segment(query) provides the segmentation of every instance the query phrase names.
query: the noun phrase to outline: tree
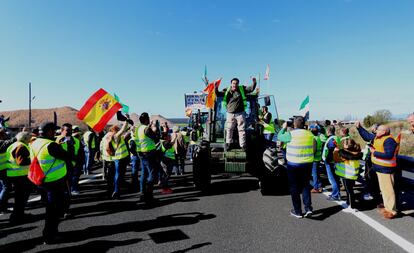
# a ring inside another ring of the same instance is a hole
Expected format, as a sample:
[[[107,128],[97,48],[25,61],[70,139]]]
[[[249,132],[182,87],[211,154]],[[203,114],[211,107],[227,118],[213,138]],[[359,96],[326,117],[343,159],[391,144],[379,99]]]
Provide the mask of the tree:
[[[363,120],[364,126],[369,127],[370,127],[374,124],[373,120],[374,121],[373,117],[371,115],[367,115]]]
[[[375,124],[381,125],[382,124],[388,123],[391,119],[392,118],[392,114],[389,110],[383,109],[385,110],[379,110],[375,112],[371,117],[371,115],[367,115],[364,119],[363,122],[366,127],[370,127]]]
[[[384,110],[379,110],[375,112],[373,116],[374,120],[374,123],[379,124],[383,124],[387,123],[391,120],[392,114],[389,110],[383,109]]]

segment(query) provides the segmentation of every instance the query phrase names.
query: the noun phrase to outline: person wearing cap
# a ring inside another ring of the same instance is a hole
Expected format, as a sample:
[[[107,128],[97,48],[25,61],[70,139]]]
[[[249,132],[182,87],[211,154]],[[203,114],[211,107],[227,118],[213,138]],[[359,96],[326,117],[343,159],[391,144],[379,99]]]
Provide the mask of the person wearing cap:
[[[71,164],[71,154],[65,150],[62,146],[55,142],[54,136],[57,129],[55,124],[51,122],[46,122],[40,128],[40,136],[31,144],[31,160],[37,157],[41,168],[45,175],[44,181],[41,187],[46,193],[46,208],[45,223],[43,231],[43,239],[45,244],[51,244],[56,242],[59,240],[58,233],[58,227],[60,218],[64,211],[64,206],[65,192],[67,188],[66,182],[67,168],[67,164]]]
[[[160,142],[156,134],[156,128],[150,126],[150,119],[149,114],[145,112],[140,115],[139,120],[141,124],[135,131],[134,135],[136,139],[137,143],[137,149],[141,162],[141,176],[140,180],[141,198],[145,203],[150,204],[154,201],[153,194],[153,190],[154,182],[156,174],[156,170],[158,167],[157,162],[157,158],[156,143]]]
[[[8,160],[7,150],[9,146],[13,144],[16,140],[16,138],[8,138],[6,131],[4,128],[0,128],[0,215],[6,214],[7,210],[7,194],[9,190],[9,185],[7,176]]]
[[[27,217],[24,211],[32,189],[33,185],[28,178],[28,173],[29,167],[31,163],[30,154],[29,142],[31,138],[31,134],[27,132],[21,132],[16,135],[17,141],[10,145],[7,150],[8,160],[9,164],[7,170],[7,176],[9,181],[14,189],[14,205],[12,214],[10,216],[10,223],[18,223],[23,222]]]
[[[245,129],[246,125],[246,121],[247,99],[246,95],[253,92],[256,88],[257,83],[256,78],[252,78],[253,85],[247,87],[239,84],[239,79],[234,77],[231,81],[231,86],[225,90],[219,91],[217,86],[215,86],[215,93],[217,97],[223,97],[223,102],[222,106],[226,109],[227,113],[226,118],[226,142],[225,146],[227,151],[231,148],[230,145],[234,142],[233,137],[233,133],[235,128],[237,127],[239,138],[239,144],[242,149],[245,150],[247,149],[246,140],[246,134]]]

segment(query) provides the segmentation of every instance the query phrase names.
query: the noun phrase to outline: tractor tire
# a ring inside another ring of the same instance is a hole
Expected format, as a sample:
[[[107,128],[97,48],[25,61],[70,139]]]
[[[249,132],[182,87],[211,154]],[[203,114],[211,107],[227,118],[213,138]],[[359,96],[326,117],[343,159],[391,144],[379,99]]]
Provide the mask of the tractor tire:
[[[260,187],[262,195],[284,195],[288,193],[288,185],[287,172],[285,167],[281,165],[278,161],[278,155],[276,150],[272,148],[268,148],[263,154],[263,168],[260,180]]]
[[[196,189],[205,192],[210,188],[211,180],[211,174],[209,166],[209,155],[208,148],[203,146],[196,146],[193,153],[193,179]]]

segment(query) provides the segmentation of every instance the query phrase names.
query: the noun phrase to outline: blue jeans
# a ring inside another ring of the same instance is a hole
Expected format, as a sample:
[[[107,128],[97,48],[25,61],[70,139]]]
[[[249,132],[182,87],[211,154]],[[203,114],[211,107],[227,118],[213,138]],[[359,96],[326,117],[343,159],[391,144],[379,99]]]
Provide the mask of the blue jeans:
[[[322,184],[320,180],[320,162],[313,162],[312,173],[313,185],[313,189],[318,189],[322,188]]]
[[[78,165],[76,165],[73,169],[73,174],[71,180],[71,191],[79,191],[79,183],[80,175],[81,171]]]
[[[325,165],[328,178],[329,181],[332,186],[332,191],[331,196],[336,199],[340,199],[339,181],[339,179],[337,175],[335,173],[335,164],[333,163],[325,162]]]
[[[190,144],[188,150],[190,159],[194,158],[192,157],[194,152],[194,149],[196,145],[194,144]]]
[[[131,156],[131,166],[132,164],[131,173],[131,182],[132,190],[133,192],[137,192],[139,191],[138,178],[138,173],[140,166],[140,160],[138,156]]]
[[[2,211],[6,211],[7,209],[8,198],[9,190],[10,185],[9,184],[7,176],[7,169],[5,169],[0,171],[0,212]]]
[[[176,154],[176,159],[175,161],[173,170],[175,174],[176,173],[182,174],[184,173],[185,161],[185,156],[180,155]]]
[[[154,183],[154,173],[156,170],[156,163],[155,165],[156,159],[155,154],[145,154],[141,156],[140,155],[141,165],[141,169],[140,186],[141,192],[144,194],[149,194],[152,196],[152,189]],[[150,189],[151,192],[147,192],[149,187],[151,190]]]
[[[122,159],[116,160],[114,160],[115,173],[114,178],[114,188],[113,192],[115,193],[119,193],[120,187],[120,182],[122,182],[124,173],[125,170],[128,162],[128,158],[127,157]]]
[[[287,163],[287,169],[289,188],[290,192],[295,213],[298,214],[302,214],[301,201],[300,195],[302,192],[303,203],[305,208],[305,212],[309,211],[313,211],[311,200],[311,196],[310,189],[311,191],[311,186],[309,182],[311,177],[312,163],[300,164],[295,164]]]
[[[87,147],[86,146],[84,150],[85,152],[85,160],[84,171],[85,173],[89,173],[93,165],[94,161],[95,151]]]

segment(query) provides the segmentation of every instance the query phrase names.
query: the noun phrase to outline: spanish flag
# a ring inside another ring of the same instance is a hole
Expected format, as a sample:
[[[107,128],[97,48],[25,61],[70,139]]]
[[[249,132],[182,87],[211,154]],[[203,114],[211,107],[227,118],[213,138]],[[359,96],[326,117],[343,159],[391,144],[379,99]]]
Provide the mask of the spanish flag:
[[[77,115],[78,119],[82,120],[96,132],[101,132],[109,121],[123,106],[110,94],[101,88],[91,96],[80,110]]]

